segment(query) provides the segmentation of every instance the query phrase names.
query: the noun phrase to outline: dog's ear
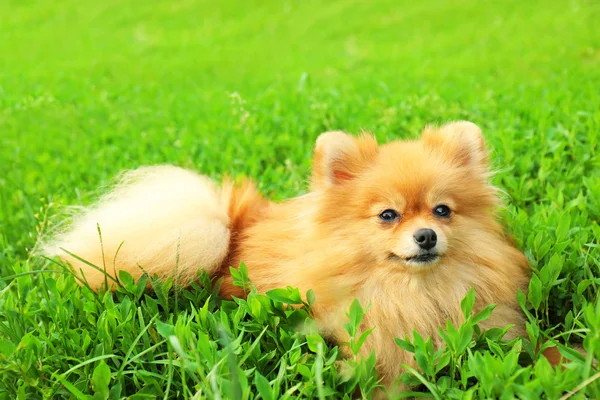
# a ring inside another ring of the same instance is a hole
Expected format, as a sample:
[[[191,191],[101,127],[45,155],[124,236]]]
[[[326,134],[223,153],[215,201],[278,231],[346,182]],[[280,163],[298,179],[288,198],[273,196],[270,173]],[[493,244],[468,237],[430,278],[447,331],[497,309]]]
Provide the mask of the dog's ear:
[[[373,136],[365,134],[359,137],[355,137],[340,131],[332,131],[321,134],[318,138],[316,142],[313,159],[313,167],[311,186],[312,190],[316,190],[323,189],[329,186],[339,184],[351,180],[357,176],[373,162],[378,152],[378,146],[376,140]]]
[[[442,152],[444,157],[454,163],[463,166],[488,169],[488,155],[481,130],[476,124],[466,121],[459,121],[447,124],[438,129],[432,128],[427,128],[423,131],[422,138],[425,147]]]

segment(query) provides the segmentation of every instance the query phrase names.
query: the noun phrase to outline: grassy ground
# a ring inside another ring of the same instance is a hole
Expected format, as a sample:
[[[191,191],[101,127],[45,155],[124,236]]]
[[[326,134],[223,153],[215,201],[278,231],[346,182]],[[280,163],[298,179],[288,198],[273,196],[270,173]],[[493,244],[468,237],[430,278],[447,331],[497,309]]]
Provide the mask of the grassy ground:
[[[461,332],[449,335],[450,348],[434,355],[421,341],[403,345],[414,350],[425,368],[421,374],[407,374],[406,380],[424,383],[418,389],[437,398],[493,397],[556,398],[580,386],[576,396],[600,397],[599,375],[589,360],[577,360],[564,371],[551,369],[546,362],[519,365],[516,358],[535,358],[535,342],[547,338],[582,343],[600,358],[600,304],[596,298],[600,283],[600,155],[600,36],[597,26],[600,10],[594,1],[399,2],[335,1],[79,1],[0,1],[0,382],[0,398],[69,397],[163,397],[256,398],[349,396],[359,388],[366,397],[373,386],[372,360],[347,362],[355,378],[345,380],[335,371],[336,347],[322,346],[320,336],[299,334],[291,328],[306,317],[306,310],[285,311],[281,300],[293,295],[251,295],[249,301],[223,302],[208,289],[176,290],[157,282],[154,295],[129,282],[115,295],[97,295],[78,287],[69,274],[45,272],[59,267],[29,255],[40,233],[59,221],[58,215],[67,204],[88,204],[120,169],[167,162],[196,169],[218,178],[224,173],[255,177],[264,192],[278,199],[303,193],[313,139],[325,129],[372,130],[381,141],[416,136],[425,123],[468,118],[483,127],[499,172],[494,181],[508,193],[508,206],[503,215],[535,271],[528,296],[521,299],[530,319],[529,339],[503,345],[491,335],[457,346]]]

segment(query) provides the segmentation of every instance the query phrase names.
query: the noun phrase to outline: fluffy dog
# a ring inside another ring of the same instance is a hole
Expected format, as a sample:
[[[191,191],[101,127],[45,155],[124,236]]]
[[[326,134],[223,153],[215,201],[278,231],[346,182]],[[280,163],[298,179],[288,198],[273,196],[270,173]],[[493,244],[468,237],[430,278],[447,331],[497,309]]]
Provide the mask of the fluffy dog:
[[[396,141],[379,146],[373,136],[354,137],[342,132],[327,132],[317,138],[309,194],[275,204],[262,197],[251,182],[214,184],[208,178],[171,166],[149,167],[126,173],[115,189],[75,220],[70,229],[57,236],[45,249],[46,255],[57,255],[70,262],[92,288],[100,288],[106,281],[104,274],[59,249],[63,249],[99,267],[112,277],[123,269],[137,278],[144,272],[178,278],[183,284],[194,278],[200,268],[224,279],[221,290],[223,296],[244,296],[243,289],[234,286],[228,268],[245,262],[250,279],[260,292],[287,286],[299,287],[301,294],[312,288],[316,296],[313,313],[322,332],[341,343],[349,338],[342,326],[353,298],[370,307],[363,322],[363,329],[377,327],[364,343],[363,352],[376,354],[378,371],[388,385],[402,373],[402,364],[417,366],[412,356],[393,342],[415,331],[432,338],[436,346],[443,345],[437,330],[449,320],[458,325],[463,318],[459,303],[472,287],[477,291],[476,311],[492,303],[497,305],[490,319],[483,322],[483,328],[502,327],[513,323],[509,336],[524,334],[524,320],[516,301],[517,289],[526,287],[529,274],[527,258],[513,245],[494,216],[500,202],[497,189],[489,184],[490,168],[481,130],[471,122],[454,122],[439,128],[426,128],[418,141]],[[97,224],[103,233],[100,244]]]

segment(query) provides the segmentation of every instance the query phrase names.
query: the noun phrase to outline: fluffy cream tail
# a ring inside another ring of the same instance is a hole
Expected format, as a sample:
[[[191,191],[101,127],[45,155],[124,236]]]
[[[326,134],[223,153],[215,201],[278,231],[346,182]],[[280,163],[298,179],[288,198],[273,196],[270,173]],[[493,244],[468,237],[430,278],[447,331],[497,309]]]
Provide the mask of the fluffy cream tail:
[[[213,273],[219,268],[229,254],[230,234],[227,199],[222,198],[219,190],[210,179],[187,170],[170,166],[145,167],[125,173],[116,187],[95,205],[75,218],[71,226],[42,248],[42,253],[48,256],[58,256],[71,264],[79,275],[84,277],[93,289],[99,289],[105,282],[105,274],[74,257],[70,253],[94,265],[113,277],[121,270],[127,271],[136,279],[146,272],[164,277],[171,276],[181,283],[187,283],[196,277],[198,270],[203,269]],[[101,233],[101,241],[98,229],[99,225]]]

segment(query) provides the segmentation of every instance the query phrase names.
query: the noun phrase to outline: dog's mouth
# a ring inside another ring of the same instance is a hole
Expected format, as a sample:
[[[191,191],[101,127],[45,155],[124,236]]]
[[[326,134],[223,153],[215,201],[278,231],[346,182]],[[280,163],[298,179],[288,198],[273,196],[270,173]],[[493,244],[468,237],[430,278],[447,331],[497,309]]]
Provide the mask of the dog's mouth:
[[[409,264],[420,265],[425,265],[432,264],[436,262],[441,258],[440,254],[431,252],[419,254],[413,256],[407,257],[401,257],[394,253],[390,253],[389,258]]]

